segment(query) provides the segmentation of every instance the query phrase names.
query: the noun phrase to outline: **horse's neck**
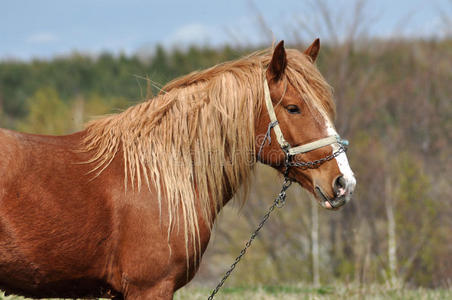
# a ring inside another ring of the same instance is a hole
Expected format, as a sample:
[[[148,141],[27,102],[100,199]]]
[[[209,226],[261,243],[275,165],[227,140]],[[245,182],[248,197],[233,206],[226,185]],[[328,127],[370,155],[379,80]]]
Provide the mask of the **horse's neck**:
[[[233,187],[227,180],[227,175],[223,174],[225,182],[225,187],[223,191],[222,200],[222,204],[216,207],[213,205],[215,205],[211,200],[211,210],[213,218],[211,224],[209,224],[211,229],[216,219],[217,215],[219,215],[224,206],[226,206],[234,197],[235,196],[242,197],[246,195],[238,195],[236,194],[241,194],[243,192],[239,190],[241,188],[239,187]],[[250,164],[250,169],[251,169],[255,166],[251,165]]]

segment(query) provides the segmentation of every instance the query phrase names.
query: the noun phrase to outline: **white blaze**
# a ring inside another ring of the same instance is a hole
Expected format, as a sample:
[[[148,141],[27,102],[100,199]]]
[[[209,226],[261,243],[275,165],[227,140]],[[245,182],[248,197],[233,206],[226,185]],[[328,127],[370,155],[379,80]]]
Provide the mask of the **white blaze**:
[[[349,193],[353,192],[354,189],[356,184],[356,180],[353,171],[352,171],[350,166],[345,152],[341,152],[335,159],[337,163],[338,167],[344,178],[346,183],[346,192]],[[327,120],[325,126],[326,124],[327,134],[330,135],[337,135],[337,132],[332,124]],[[333,149],[333,153],[339,149],[339,145],[336,143],[331,145]]]

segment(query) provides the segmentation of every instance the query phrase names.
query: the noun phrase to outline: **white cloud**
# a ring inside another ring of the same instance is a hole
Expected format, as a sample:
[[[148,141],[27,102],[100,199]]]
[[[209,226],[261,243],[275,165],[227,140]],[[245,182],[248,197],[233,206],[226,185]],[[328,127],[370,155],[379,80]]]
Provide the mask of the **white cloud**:
[[[219,41],[219,37],[223,33],[215,27],[210,27],[200,24],[195,24],[191,23],[180,27],[166,38],[164,43],[169,46],[185,46],[195,44],[217,44]]]
[[[57,36],[51,33],[45,32],[40,32],[42,33],[37,33],[32,35],[28,37],[26,41],[29,43],[31,43],[40,44],[53,42],[58,40]]]

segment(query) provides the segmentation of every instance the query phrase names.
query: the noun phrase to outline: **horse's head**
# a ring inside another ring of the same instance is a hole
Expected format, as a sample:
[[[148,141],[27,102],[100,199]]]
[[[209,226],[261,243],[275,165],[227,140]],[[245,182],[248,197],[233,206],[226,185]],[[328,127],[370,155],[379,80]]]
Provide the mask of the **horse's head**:
[[[322,206],[329,209],[338,208],[350,200],[355,187],[356,181],[347,159],[345,152],[346,141],[341,139],[337,133],[333,124],[334,114],[334,106],[331,89],[320,74],[314,65],[319,49],[318,38],[304,53],[294,50],[285,51],[283,41],[276,46],[266,68],[264,88],[266,101],[256,124],[257,143],[256,152],[259,160],[276,168],[316,196]]]

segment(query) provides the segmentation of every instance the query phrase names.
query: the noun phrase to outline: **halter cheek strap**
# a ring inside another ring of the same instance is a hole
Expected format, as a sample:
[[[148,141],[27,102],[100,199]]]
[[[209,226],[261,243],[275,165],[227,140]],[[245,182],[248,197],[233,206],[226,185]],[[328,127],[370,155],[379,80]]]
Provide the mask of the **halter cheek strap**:
[[[347,140],[343,139],[338,135],[332,135],[309,143],[295,147],[291,147],[289,143],[285,139],[280,128],[274,109],[270,94],[268,83],[264,74],[264,90],[265,102],[268,113],[270,118],[270,122],[271,126],[269,126],[266,136],[270,134],[270,130],[273,128],[278,142],[283,150],[290,156],[311,151],[331,144],[337,143],[343,146],[347,146],[349,144]],[[262,149],[259,149],[259,158]]]

